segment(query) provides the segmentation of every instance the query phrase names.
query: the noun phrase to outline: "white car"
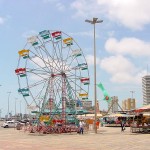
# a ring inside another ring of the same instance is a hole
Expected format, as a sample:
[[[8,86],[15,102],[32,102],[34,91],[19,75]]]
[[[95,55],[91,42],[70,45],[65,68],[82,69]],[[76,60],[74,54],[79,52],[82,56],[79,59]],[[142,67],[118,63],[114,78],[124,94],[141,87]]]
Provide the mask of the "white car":
[[[3,123],[2,127],[7,128],[15,128],[16,126],[16,122],[14,121],[7,121]]]

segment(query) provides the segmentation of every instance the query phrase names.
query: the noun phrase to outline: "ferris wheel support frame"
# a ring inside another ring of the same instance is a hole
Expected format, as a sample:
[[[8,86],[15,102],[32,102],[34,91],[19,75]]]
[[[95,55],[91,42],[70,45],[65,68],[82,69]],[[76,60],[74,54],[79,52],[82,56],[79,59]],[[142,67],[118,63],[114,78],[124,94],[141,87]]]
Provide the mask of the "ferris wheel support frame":
[[[62,73],[62,119],[64,124],[66,124],[66,74],[64,73]]]
[[[54,88],[53,83],[54,77],[52,73],[50,83],[50,94],[49,103],[50,115],[51,117],[52,113],[53,106],[54,100],[53,102],[54,98],[54,91],[53,86]]]

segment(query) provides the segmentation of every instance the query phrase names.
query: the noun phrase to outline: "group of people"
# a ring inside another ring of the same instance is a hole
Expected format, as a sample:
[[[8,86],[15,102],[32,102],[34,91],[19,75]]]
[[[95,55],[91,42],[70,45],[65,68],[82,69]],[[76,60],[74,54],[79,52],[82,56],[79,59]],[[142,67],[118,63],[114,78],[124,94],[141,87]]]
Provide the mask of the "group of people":
[[[78,132],[79,134],[83,134],[84,132],[85,122],[81,120],[79,122],[79,128]],[[124,120],[122,120],[120,121],[121,125],[121,132],[124,132],[125,128],[126,121]]]

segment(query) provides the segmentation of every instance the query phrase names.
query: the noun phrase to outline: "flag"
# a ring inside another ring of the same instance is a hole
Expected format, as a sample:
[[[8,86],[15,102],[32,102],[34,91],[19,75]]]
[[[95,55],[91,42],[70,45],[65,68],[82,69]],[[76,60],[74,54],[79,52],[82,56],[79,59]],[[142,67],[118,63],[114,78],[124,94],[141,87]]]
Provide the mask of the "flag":
[[[96,85],[102,90],[104,96],[103,100],[107,101],[108,102],[112,101],[111,100],[111,98],[108,93],[104,87],[102,83],[100,83]]]

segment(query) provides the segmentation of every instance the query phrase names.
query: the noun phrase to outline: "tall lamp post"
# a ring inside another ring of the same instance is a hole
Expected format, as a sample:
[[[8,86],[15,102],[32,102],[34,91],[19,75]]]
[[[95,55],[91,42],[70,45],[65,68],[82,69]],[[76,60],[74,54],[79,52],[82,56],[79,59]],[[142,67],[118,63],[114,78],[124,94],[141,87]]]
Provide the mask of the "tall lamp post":
[[[22,119],[21,106],[21,102],[23,101],[19,100],[18,99],[19,104],[20,114],[19,112],[20,116],[19,114],[20,118],[21,119]]]
[[[11,92],[7,92],[8,94],[8,119],[9,117],[9,100]]]
[[[20,116],[21,114],[21,99],[20,101]]]
[[[90,23],[94,25],[94,98],[95,108],[94,106],[95,112],[95,116],[94,125],[95,133],[97,133],[97,128],[96,124],[97,120],[97,98],[96,83],[96,47],[95,32],[95,24],[97,23],[101,23],[104,21],[102,20],[98,20],[98,18],[93,18],[93,20],[86,20],[84,21]]]
[[[16,108],[17,110],[16,105],[18,98],[15,98],[15,118],[17,114]]]

